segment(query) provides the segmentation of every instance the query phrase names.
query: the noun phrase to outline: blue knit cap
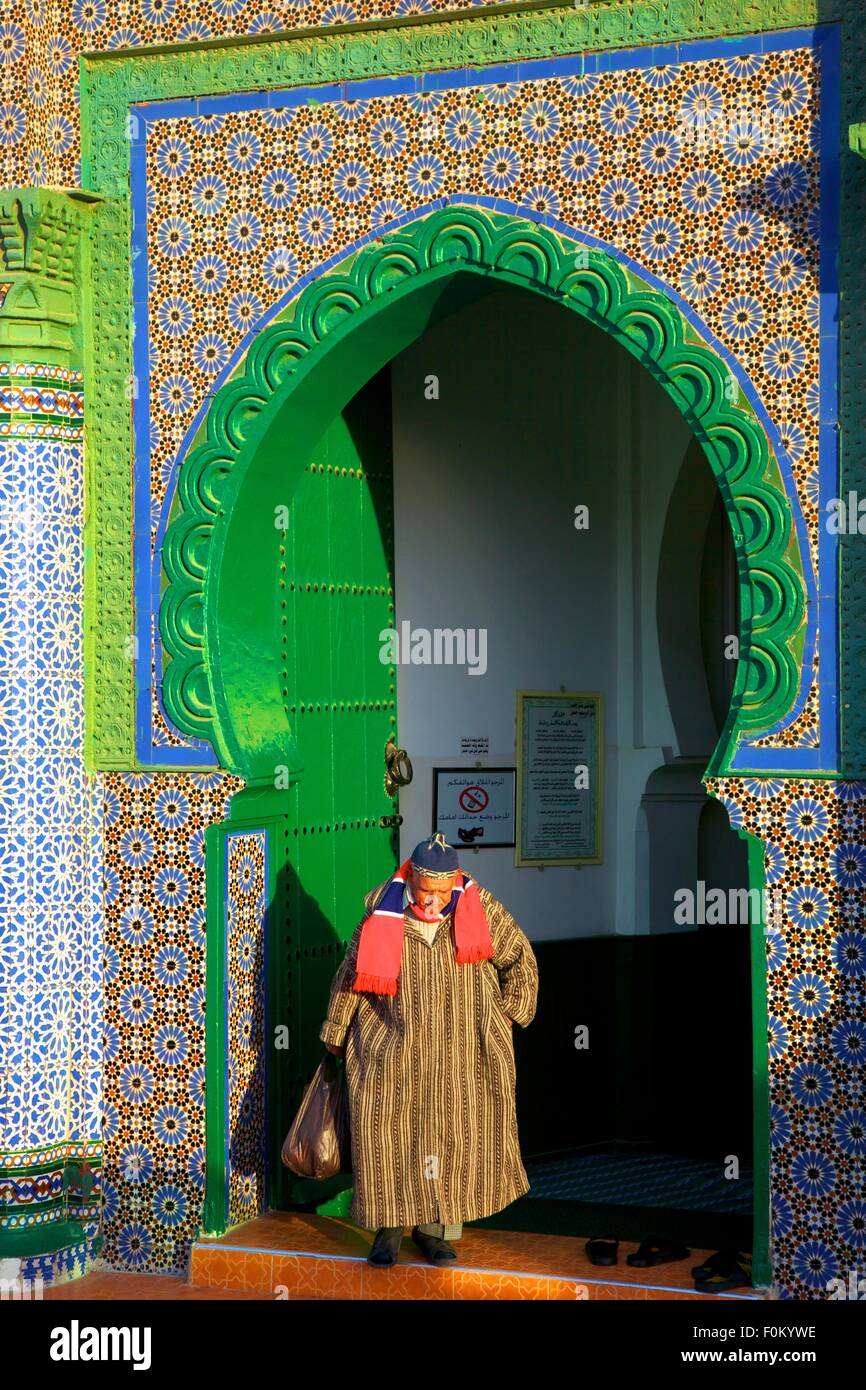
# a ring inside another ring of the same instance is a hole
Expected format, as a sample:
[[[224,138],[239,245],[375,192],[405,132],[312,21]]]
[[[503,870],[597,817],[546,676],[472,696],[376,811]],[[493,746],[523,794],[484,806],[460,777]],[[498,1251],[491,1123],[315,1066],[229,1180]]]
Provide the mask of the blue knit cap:
[[[427,876],[450,876],[459,869],[458,855],[454,847],[446,843],[444,836],[438,832],[425,840],[418,843],[412,853],[410,861],[412,868]]]

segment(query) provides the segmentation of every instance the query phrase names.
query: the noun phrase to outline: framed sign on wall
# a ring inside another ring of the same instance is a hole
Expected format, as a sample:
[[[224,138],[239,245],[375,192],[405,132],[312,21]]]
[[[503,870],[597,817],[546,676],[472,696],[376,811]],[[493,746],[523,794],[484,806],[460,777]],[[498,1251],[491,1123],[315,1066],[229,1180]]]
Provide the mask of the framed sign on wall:
[[[457,847],[490,848],[515,846],[515,794],[516,772],[515,768],[433,768],[433,829],[444,834],[447,841]]]
[[[517,867],[598,864],[602,862],[603,696],[598,693],[517,691],[517,827],[515,861]]]

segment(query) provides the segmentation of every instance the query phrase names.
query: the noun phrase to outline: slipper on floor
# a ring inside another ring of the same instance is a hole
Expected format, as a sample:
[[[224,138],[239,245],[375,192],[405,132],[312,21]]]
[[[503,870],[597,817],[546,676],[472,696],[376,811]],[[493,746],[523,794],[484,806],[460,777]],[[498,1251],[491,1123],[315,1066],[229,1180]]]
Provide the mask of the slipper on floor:
[[[729,1267],[731,1261],[737,1259],[737,1251],[732,1248],[726,1248],[718,1251],[709,1257],[700,1265],[692,1267],[691,1274],[696,1279],[704,1279],[715,1274],[723,1267]]]
[[[585,1245],[585,1251],[592,1264],[603,1266],[615,1265],[618,1261],[618,1250],[619,1240],[614,1236],[594,1238],[587,1241]]]
[[[694,1284],[696,1291],[704,1293],[722,1292],[741,1287],[752,1287],[751,1253],[746,1255],[734,1254],[722,1259],[723,1252],[718,1256],[710,1257],[716,1261],[713,1272],[703,1277],[695,1277]]]
[[[689,1257],[691,1251],[682,1244],[655,1237],[647,1237],[641,1243],[637,1251],[625,1257],[627,1264],[633,1267],[643,1268],[655,1266],[678,1261]]]

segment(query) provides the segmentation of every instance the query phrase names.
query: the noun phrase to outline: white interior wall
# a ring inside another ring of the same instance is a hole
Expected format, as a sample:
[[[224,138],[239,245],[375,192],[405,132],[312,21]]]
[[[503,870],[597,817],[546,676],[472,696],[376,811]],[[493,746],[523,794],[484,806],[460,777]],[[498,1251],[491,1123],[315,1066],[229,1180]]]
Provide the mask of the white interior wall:
[[[688,426],[648,373],[600,329],[536,296],[502,288],[430,330],[392,364],[397,621],[424,628],[487,628],[487,672],[473,677],[464,667],[401,665],[398,669],[398,738],[413,760],[414,780],[400,795],[402,855],[432,829],[432,767],[476,765],[459,755],[460,737],[482,735],[491,740],[486,766],[514,766],[517,689],[604,691],[605,698],[603,863],[597,866],[517,869],[512,849],[461,850],[461,860],[513,913],[533,940],[646,929],[646,891],[639,886],[640,801],[650,772],[679,752],[661,672],[656,619],[656,575],[668,501],[691,438]],[[590,530],[574,530],[574,507],[581,502],[590,506]],[[439,399],[425,398],[425,382],[438,376]]]

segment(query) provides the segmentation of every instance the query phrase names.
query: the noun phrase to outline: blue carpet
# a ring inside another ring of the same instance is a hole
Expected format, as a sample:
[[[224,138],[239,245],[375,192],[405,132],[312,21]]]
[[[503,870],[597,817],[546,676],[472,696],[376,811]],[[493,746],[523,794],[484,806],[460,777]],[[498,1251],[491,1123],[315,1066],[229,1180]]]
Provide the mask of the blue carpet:
[[[602,1153],[524,1164],[532,1188],[526,1197],[576,1201],[623,1206],[657,1207],[690,1211],[734,1213],[747,1216],[752,1214],[753,1178],[751,1169],[742,1168],[739,1180],[727,1180],[723,1177],[721,1164],[663,1154],[642,1154]]]

